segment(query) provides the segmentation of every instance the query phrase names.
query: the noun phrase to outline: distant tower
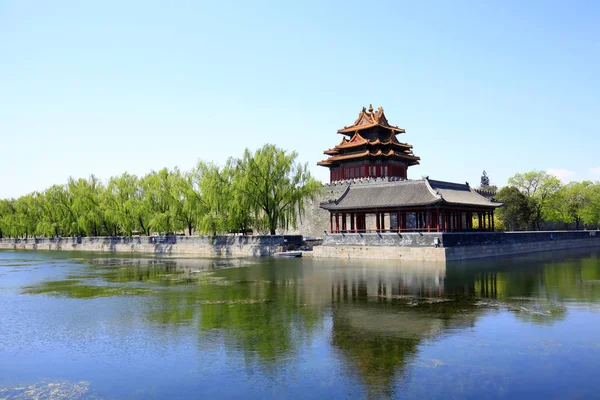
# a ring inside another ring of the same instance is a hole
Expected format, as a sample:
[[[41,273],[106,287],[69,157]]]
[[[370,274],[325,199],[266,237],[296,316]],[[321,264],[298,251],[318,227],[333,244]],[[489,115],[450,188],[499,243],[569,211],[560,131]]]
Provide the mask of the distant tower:
[[[381,106],[375,112],[371,104],[369,109],[363,108],[354,124],[339,130],[338,133],[345,136],[340,144],[323,152],[330,157],[316,164],[330,168],[330,182],[347,179],[367,177],[395,177],[403,179],[407,179],[407,167],[414,165],[418,165],[420,158],[413,155],[411,145],[399,142],[395,136],[401,133],[405,133],[405,130],[389,124]]]

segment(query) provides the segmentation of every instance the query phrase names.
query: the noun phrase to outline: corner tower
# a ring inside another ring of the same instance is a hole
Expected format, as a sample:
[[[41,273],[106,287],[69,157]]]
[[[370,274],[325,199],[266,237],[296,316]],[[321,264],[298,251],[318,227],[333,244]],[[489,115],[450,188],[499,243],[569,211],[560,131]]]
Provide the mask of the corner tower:
[[[404,129],[389,124],[381,106],[375,112],[371,104],[369,109],[363,108],[353,125],[338,130],[344,137],[339,145],[325,151],[324,154],[330,157],[316,164],[330,169],[330,182],[348,179],[371,177],[394,177],[402,179],[407,179],[407,167],[414,165],[418,165],[420,158],[413,154],[411,145],[399,142],[396,136],[401,133],[405,133]]]

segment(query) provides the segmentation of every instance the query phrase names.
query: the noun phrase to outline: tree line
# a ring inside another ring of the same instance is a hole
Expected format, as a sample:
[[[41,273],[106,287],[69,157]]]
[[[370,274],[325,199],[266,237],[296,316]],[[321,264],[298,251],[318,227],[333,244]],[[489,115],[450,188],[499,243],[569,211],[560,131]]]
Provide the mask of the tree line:
[[[500,189],[493,198],[505,204],[497,210],[498,219],[502,223],[499,227],[510,231],[519,230],[538,230],[552,226],[567,229],[571,227],[578,229],[596,227],[600,224],[600,183],[591,181],[571,182],[563,185],[558,178],[543,171],[532,171],[525,173],[518,173],[508,179],[508,185]],[[488,189],[484,183],[490,184],[484,170],[481,188]]]
[[[307,165],[296,162],[297,153],[285,151],[268,143],[253,153],[247,149],[241,158],[230,158],[224,166],[200,161],[192,171],[182,171],[177,168],[153,171],[142,177],[127,173],[110,178],[106,184],[93,175],[86,179],[69,179],[66,184],[52,186],[41,192],[36,192],[14,199],[0,200],[0,237],[61,236],[111,236],[160,233],[165,234],[185,231],[189,234],[245,233],[252,229],[262,233],[275,234],[277,228],[295,227],[300,216],[297,210],[303,210],[305,201],[318,195],[322,185],[312,177]]]

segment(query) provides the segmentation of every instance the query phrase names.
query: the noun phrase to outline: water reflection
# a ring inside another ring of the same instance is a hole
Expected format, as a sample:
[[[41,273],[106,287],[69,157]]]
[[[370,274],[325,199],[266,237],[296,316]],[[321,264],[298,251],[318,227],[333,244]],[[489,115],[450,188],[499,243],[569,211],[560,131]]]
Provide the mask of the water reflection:
[[[245,259],[235,260],[108,257],[91,256],[80,260],[78,268],[70,268],[58,279],[46,279],[21,286],[21,293],[80,299],[97,299],[101,297],[139,298],[139,323],[154,329],[167,329],[171,335],[192,331],[197,335],[197,346],[200,353],[215,349],[216,342],[225,347],[227,354],[240,354],[246,364],[257,368],[267,375],[276,376],[280,368],[301,357],[312,342],[326,336],[331,354],[321,354],[323,361],[340,360],[345,375],[360,383],[364,395],[375,398],[395,396],[415,365],[423,365],[422,346],[463,331],[474,329],[481,318],[499,310],[510,313],[525,324],[551,326],[567,317],[570,304],[584,304],[595,308],[600,296],[600,260],[597,252],[564,253],[557,260],[555,254],[493,260],[431,265],[419,264],[404,266],[394,262],[370,261]],[[426,363],[429,368],[444,366],[444,359],[430,358]],[[5,264],[15,265],[17,259]]]

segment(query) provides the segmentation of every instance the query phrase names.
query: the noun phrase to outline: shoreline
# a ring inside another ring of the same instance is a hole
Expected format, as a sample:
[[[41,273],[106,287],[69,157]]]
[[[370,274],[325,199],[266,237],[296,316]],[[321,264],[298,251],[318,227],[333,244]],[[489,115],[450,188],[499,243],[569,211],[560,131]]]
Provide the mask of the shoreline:
[[[303,251],[303,256],[311,258],[386,259],[405,261],[443,262],[507,256],[549,251],[600,247],[600,231],[528,231],[524,232],[458,232],[454,233],[432,232],[414,233],[343,233],[326,235],[321,245],[315,245],[311,251]],[[78,251],[133,254],[216,257],[265,257],[281,251],[296,250],[304,243],[302,235],[258,235],[254,236],[148,236],[122,237],[80,237],[56,238],[0,239],[0,249],[39,251]]]

